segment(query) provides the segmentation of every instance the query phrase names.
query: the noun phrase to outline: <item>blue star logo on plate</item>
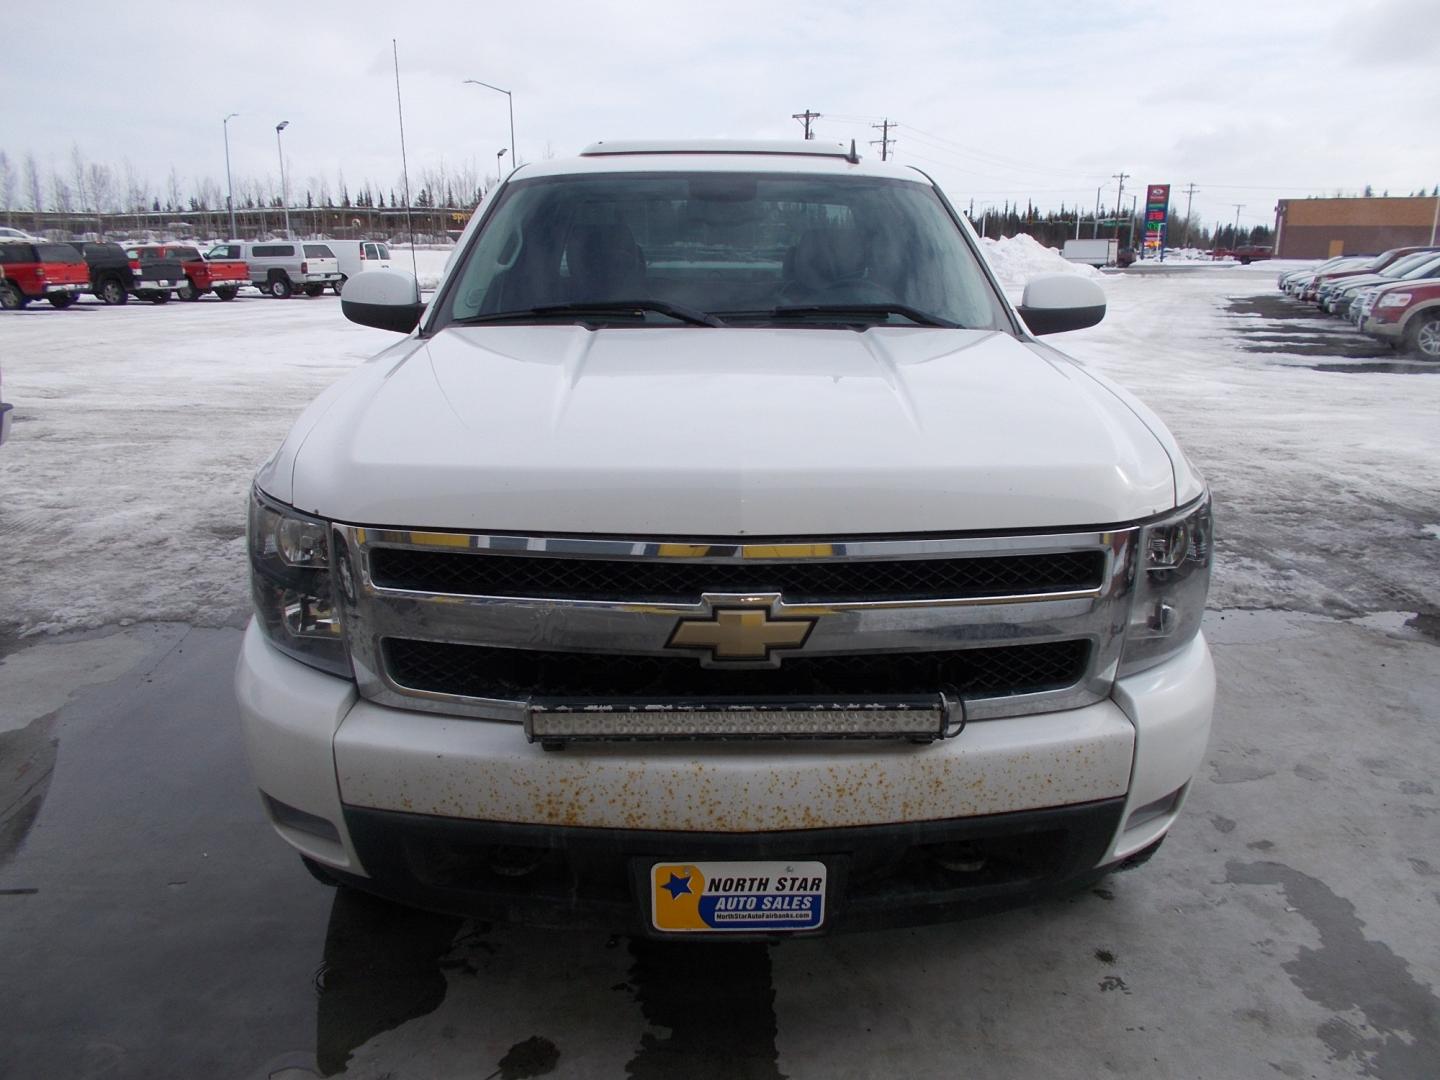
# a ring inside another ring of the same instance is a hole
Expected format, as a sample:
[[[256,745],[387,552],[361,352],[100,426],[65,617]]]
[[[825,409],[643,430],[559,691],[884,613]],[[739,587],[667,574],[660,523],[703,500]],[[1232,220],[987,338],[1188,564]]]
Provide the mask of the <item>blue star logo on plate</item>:
[[[691,880],[689,876],[682,877],[672,872],[668,882],[660,887],[670,892],[671,899],[677,899],[681,895],[691,893]]]

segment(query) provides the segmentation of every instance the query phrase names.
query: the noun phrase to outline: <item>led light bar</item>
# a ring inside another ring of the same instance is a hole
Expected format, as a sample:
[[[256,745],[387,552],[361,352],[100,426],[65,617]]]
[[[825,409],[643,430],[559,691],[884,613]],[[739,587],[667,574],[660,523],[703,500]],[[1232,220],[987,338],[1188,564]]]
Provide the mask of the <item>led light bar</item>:
[[[529,740],[552,748],[579,741],[673,740],[884,739],[901,739],[926,742],[953,736],[963,727],[963,705],[946,694],[927,698],[889,699],[849,703],[777,702],[736,701],[727,703],[674,701],[609,703],[554,701],[530,704],[524,726]]]

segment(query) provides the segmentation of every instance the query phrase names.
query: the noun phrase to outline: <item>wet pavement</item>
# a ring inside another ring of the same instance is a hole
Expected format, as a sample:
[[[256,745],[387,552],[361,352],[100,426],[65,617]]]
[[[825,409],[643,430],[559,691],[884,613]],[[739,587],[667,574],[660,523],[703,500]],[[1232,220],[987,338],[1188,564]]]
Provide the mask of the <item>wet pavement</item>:
[[[1227,325],[1241,339],[1239,347],[1247,353],[1280,355],[1288,359],[1276,362],[1288,367],[1306,367],[1322,372],[1360,374],[1440,374],[1440,365],[1411,358],[1359,330],[1346,320],[1328,315],[1315,306],[1277,293],[1230,298],[1225,308],[1233,317]],[[1300,357],[1332,362],[1311,362]]]
[[[1397,614],[1350,622],[1282,612],[1223,612],[1207,620],[1222,688],[1211,752],[1180,823],[1152,863],[1079,894],[1008,914],[943,926],[767,944],[673,944],[481,923],[411,911],[316,883],[264,822],[244,768],[229,680],[239,632],[144,624],[109,633],[12,644],[0,674],[0,1077],[413,1078],[954,1076],[959,1065],[984,1076],[1432,1076],[1440,1054],[1440,778],[1440,654],[1429,624]]]

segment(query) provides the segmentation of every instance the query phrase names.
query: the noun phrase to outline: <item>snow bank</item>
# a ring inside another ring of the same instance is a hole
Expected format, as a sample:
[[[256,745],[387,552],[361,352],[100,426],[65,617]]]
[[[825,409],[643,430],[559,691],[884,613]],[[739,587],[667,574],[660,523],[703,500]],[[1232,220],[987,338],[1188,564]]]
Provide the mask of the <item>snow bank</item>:
[[[997,240],[982,238],[982,249],[991,268],[1004,286],[1011,287],[1023,286],[1029,279],[1037,275],[1055,273],[1073,273],[1089,277],[1099,277],[1099,271],[1086,264],[1072,262],[1064,259],[1059,250],[1044,246],[1026,233]]]

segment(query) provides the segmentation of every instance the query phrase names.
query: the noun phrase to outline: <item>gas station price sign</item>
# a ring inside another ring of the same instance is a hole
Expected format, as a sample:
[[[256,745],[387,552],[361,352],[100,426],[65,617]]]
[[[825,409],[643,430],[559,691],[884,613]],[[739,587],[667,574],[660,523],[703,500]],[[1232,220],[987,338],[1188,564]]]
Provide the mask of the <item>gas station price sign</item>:
[[[1170,190],[1170,184],[1152,184],[1147,187],[1146,204],[1145,208],[1143,245],[1146,251],[1162,252],[1165,246]]]

